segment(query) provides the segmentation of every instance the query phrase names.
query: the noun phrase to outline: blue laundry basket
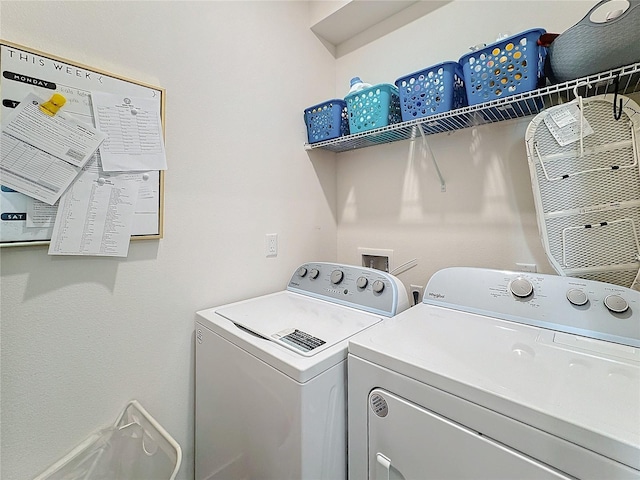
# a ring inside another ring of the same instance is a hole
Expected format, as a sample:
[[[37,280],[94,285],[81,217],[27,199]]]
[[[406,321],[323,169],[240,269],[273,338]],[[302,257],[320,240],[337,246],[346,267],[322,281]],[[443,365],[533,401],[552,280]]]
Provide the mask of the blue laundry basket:
[[[466,91],[469,105],[484,103],[504,97],[534,90],[544,77],[544,61],[547,49],[538,45],[538,40],[542,34],[547,32],[543,29],[532,29],[494,43],[480,50],[469,53],[460,58],[459,63],[462,65]]]
[[[307,128],[308,143],[315,143],[340,137],[349,134],[349,123],[347,117],[347,109],[346,102],[340,99],[333,99],[305,109],[304,117]]]
[[[398,90],[395,86],[388,84],[379,84],[350,94],[345,97],[347,105],[350,133],[354,134],[382,127],[401,122],[401,114]]]
[[[399,92],[402,120],[407,121],[467,106],[466,92],[464,86],[462,67],[456,62],[444,62],[399,78],[395,82]]]

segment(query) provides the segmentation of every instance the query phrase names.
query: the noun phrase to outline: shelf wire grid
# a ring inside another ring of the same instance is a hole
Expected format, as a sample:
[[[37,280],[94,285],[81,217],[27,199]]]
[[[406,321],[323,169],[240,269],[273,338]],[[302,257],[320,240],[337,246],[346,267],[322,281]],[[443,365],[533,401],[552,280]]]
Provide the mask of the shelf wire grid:
[[[547,108],[573,100],[576,93],[583,97],[608,94],[614,94],[616,77],[618,80],[618,94],[626,95],[640,91],[640,62],[631,65],[524,93],[427,117],[391,125],[377,129],[311,144],[305,143],[305,150],[322,149],[338,153],[402,140],[413,139],[421,136],[420,129],[427,135],[449,132],[481,125],[535,115]]]

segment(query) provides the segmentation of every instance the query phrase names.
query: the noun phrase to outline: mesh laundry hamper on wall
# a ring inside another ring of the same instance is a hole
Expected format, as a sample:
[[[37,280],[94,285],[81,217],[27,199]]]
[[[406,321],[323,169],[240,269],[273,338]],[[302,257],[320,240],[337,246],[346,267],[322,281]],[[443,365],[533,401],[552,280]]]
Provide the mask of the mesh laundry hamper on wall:
[[[608,94],[577,100],[545,110],[537,115],[529,125],[526,134],[526,146],[540,233],[547,256],[559,274],[601,281],[638,289],[634,284],[640,263],[640,177],[638,161],[640,122],[640,107],[629,98],[618,95],[615,101],[620,119],[616,120],[614,110],[614,95]],[[618,101],[622,103],[621,115]]]
[[[177,442],[160,426],[138,402],[134,400],[127,405],[113,426],[96,433],[33,480],[174,480],[181,463],[181,449]]]

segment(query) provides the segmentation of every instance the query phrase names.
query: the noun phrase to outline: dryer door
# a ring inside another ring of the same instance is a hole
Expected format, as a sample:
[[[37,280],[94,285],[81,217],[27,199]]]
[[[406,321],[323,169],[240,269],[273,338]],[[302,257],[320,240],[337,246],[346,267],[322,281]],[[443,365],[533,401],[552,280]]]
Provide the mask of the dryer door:
[[[368,425],[369,480],[452,479],[473,479],[484,478],[512,480],[519,479],[570,479],[560,472],[491,439],[422,407],[381,389],[374,389],[369,396]]]

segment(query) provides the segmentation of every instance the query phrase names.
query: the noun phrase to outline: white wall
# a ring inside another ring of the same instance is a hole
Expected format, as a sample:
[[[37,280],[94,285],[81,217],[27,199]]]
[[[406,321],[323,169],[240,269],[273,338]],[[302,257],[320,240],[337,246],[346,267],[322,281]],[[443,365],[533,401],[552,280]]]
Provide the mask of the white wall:
[[[539,239],[524,141],[525,130],[531,118],[429,136],[428,140],[446,183],[446,193],[441,193],[438,178],[430,158],[417,142],[406,141],[339,154],[337,158],[338,200],[338,261],[359,264],[358,247],[393,249],[395,266],[417,257],[419,265],[400,276],[404,283],[423,285],[434,272],[443,267],[460,265],[515,269],[517,263],[535,263],[542,272],[553,273]],[[338,92],[347,93],[350,78],[357,75],[370,84],[394,83],[397,78],[445,61],[458,60],[472,45],[494,42],[499,34],[515,34],[531,28],[543,27],[550,32],[561,33],[583,17],[596,1],[463,1],[457,0],[337,60],[336,84]]]
[[[302,115],[304,108],[334,96],[335,61],[309,29],[309,6],[304,2],[1,2],[1,38],[167,89],[166,142],[169,169],[166,176],[165,239],[132,243],[127,259],[48,257],[46,247],[1,249],[1,479],[20,480],[32,478],[97,429],[112,423],[130,398],[138,399],[181,445],[185,455],[179,478],[190,479],[193,474],[193,323],[196,310],[284,288],[295,267],[308,260],[336,260],[335,165],[333,154],[308,156],[303,148],[306,132]],[[277,258],[264,258],[264,234],[278,232],[280,253]]]

